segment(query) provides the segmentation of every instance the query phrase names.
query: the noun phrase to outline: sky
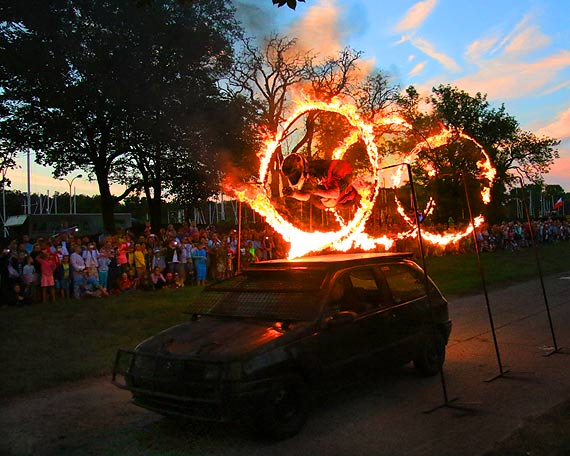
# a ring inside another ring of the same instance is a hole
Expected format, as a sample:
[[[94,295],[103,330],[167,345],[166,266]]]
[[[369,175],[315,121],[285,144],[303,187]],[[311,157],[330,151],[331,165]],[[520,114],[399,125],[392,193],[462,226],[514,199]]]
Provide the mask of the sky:
[[[570,0],[430,0],[418,1],[396,0],[308,0],[298,5],[295,11],[274,6],[270,0],[238,0],[236,4],[238,15],[249,35],[260,39],[272,33],[298,38],[300,45],[320,55],[334,55],[346,46],[362,52],[362,70],[378,69],[388,73],[400,87],[414,86],[425,94],[440,84],[450,84],[473,95],[479,92],[486,95],[492,106],[497,108],[504,104],[507,112],[516,118],[522,129],[560,139],[560,157],[545,177],[546,184],[558,184],[570,193],[570,26]],[[31,163],[32,180],[31,191],[38,193],[69,192],[67,182],[54,180],[44,168]],[[12,188],[26,191],[26,160],[21,160],[22,167],[7,174],[13,181]],[[83,178],[74,181],[77,193],[96,194],[97,186]],[[120,187],[114,187],[113,191],[119,193]]]

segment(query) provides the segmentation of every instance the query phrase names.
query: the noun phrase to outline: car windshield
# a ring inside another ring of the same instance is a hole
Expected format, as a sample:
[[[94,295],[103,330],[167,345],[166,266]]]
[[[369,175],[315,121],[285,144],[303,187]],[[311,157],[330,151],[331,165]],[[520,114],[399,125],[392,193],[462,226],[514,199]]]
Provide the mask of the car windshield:
[[[269,269],[248,271],[235,277],[212,285],[206,288],[195,302],[191,304],[190,312],[195,314],[225,316],[261,318],[275,320],[313,320],[318,316],[320,309],[320,299],[322,286],[325,276],[325,271],[319,270],[298,268],[300,269]]]

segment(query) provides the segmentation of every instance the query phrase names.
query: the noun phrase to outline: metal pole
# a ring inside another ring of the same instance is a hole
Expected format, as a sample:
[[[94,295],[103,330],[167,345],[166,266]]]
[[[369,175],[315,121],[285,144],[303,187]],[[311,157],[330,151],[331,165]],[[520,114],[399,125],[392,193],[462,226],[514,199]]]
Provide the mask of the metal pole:
[[[237,252],[237,269],[236,274],[239,273],[241,266],[241,241],[242,219],[242,204],[241,199],[238,203],[238,231]]]
[[[538,248],[534,239],[533,229],[526,202],[523,177],[520,174],[520,170],[517,169],[519,175],[515,176],[520,182],[524,206],[532,245],[534,250],[536,263],[543,295],[545,305],[550,329],[554,348],[544,356],[549,356],[555,353],[559,353],[562,349],[558,347],[549,304],[545,287],[543,275],[538,250]]]
[[[417,201],[411,166],[409,163],[405,163],[407,169],[411,192],[411,201],[413,204],[414,214],[418,236],[418,240],[422,262],[422,266],[424,273],[424,278],[429,309],[432,317],[432,327],[434,339],[435,341],[435,319],[433,313],[432,301],[431,299],[429,278],[425,259],[425,255],[419,217],[417,207]],[[442,367],[440,365],[440,377],[443,395],[444,397],[444,406],[450,403],[448,396],[446,382]]]
[[[480,252],[477,238],[475,228],[467,185],[465,174],[463,171],[461,173],[470,220],[477,258],[479,273],[481,278],[482,286],[484,293],[486,305],[493,338],[494,346],[500,374],[490,379],[486,380],[486,382],[490,382],[502,376],[507,372],[503,370],[498,342],[497,341],[495,326],[488,295],[483,265],[481,261]]]
[[[28,147],[27,154],[27,215],[31,215],[31,179],[30,158],[30,150]]]
[[[3,211],[2,221],[3,225],[3,236],[8,239],[9,233],[8,229],[5,224],[7,220],[6,215],[6,208],[5,187],[5,181],[6,169],[2,174],[2,189]]]

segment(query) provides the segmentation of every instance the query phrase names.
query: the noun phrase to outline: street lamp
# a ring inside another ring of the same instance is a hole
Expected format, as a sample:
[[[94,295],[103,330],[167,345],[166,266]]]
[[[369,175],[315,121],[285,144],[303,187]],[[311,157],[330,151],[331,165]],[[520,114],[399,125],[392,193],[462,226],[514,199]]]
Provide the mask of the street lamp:
[[[72,185],[75,180],[83,177],[80,173],[79,175],[75,176],[71,181],[65,178],[62,178],[62,180],[64,180],[68,183],[69,187],[69,214],[71,214],[73,213],[72,208]]]

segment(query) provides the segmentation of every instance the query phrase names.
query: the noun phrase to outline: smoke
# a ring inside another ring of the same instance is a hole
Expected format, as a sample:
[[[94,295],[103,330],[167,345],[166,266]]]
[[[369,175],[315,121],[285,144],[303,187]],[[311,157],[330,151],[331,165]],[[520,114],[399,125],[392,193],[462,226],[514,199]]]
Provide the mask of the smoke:
[[[347,45],[351,34],[357,32],[359,27],[366,27],[365,23],[358,24],[354,21],[355,11],[350,11],[348,15],[346,10],[337,4],[337,0],[322,0],[311,4],[307,11],[302,17],[287,28],[286,32],[288,36],[297,38],[299,51],[312,53],[319,56],[319,60],[337,56]],[[362,79],[372,72],[376,60],[361,58],[358,61],[358,78]]]
[[[275,19],[277,12],[269,8],[271,5],[269,1],[249,0],[244,0],[240,1],[234,1],[234,5],[236,9],[236,16],[238,20],[242,25],[245,30],[247,35],[255,38],[260,41],[265,37],[270,35],[277,27]]]

